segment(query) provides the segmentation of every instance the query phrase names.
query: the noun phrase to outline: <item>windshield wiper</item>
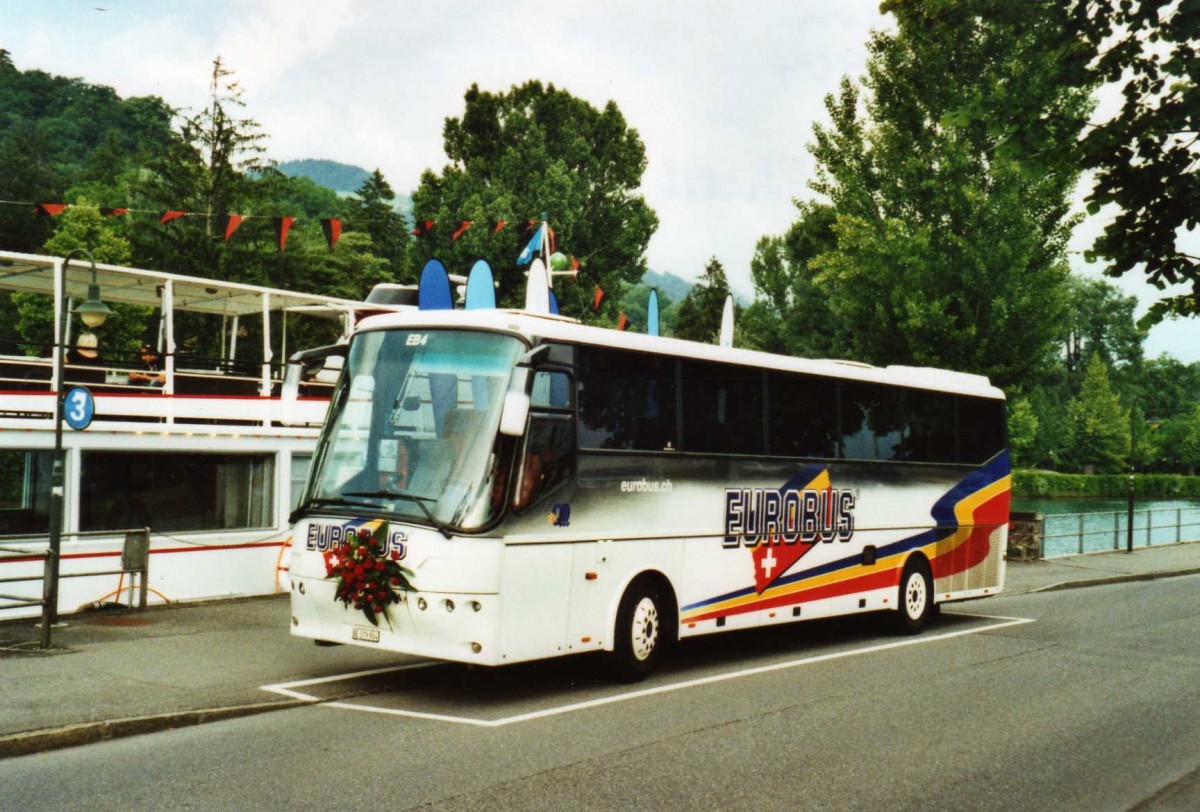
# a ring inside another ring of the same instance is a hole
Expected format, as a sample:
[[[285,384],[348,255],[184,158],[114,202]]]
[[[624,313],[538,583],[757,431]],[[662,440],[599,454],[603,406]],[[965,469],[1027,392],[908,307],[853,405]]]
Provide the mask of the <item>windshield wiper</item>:
[[[439,531],[445,538],[450,539],[452,535],[448,525],[439,521],[427,507],[426,502],[436,502],[436,500],[429,497],[425,497],[385,490],[369,492],[346,492],[345,496],[364,498],[377,498],[393,500],[404,500],[416,503],[431,525]]]
[[[364,503],[350,501],[340,498],[314,498],[307,501],[292,511],[288,518],[289,524],[294,524],[305,512],[314,507],[333,506],[362,507]]]

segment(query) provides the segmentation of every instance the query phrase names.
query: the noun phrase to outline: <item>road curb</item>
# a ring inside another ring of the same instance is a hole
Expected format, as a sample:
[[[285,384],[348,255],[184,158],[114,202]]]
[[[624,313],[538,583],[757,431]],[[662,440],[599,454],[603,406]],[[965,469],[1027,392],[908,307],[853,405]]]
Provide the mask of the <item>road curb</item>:
[[[318,704],[320,700],[287,700],[220,708],[213,708],[101,721],[0,736],[0,759],[9,758],[94,743],[113,739],[259,714],[268,712]]]
[[[1130,574],[1058,582],[1016,594],[1029,594],[1122,583],[1153,580],[1187,575],[1200,574],[1200,567],[1177,570]]]

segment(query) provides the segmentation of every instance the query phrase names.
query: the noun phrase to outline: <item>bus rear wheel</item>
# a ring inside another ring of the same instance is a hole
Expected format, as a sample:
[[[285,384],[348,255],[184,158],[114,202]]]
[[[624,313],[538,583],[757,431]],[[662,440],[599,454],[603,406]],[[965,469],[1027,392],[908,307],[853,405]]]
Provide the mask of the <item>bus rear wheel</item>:
[[[615,679],[622,682],[636,682],[642,680],[653,670],[668,642],[671,625],[671,610],[652,581],[641,577],[628,587],[619,604],[614,633],[614,650],[610,656],[611,670]]]
[[[897,631],[903,634],[917,634],[922,630],[934,612],[934,597],[932,580],[928,565],[922,557],[913,557],[908,560],[901,575],[898,591],[898,601],[895,622]]]

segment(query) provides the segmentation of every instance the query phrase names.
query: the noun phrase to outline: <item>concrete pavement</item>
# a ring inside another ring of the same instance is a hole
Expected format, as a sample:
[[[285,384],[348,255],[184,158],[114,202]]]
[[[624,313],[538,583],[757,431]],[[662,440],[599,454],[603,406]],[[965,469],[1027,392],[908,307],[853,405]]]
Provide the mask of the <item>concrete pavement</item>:
[[[308,704],[261,691],[260,686],[313,678],[416,661],[411,657],[350,646],[323,648],[289,635],[289,597],[280,595],[263,598],[160,606],[141,611],[103,610],[64,617],[65,627],[54,629],[52,650],[37,649],[37,625],[33,619],[0,624],[0,672],[5,690],[0,693],[0,758]],[[1200,573],[1200,542],[1140,548],[1133,553],[1111,552],[1008,565],[1006,593],[1013,594]]]

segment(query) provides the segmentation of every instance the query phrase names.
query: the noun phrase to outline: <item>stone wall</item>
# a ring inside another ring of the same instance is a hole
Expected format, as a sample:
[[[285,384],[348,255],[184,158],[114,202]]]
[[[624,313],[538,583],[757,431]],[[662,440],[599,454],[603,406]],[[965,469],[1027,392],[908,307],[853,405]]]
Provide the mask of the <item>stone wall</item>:
[[[1011,512],[1010,517],[1007,557],[1008,561],[1033,561],[1042,557],[1045,521],[1042,513],[1031,513]]]

